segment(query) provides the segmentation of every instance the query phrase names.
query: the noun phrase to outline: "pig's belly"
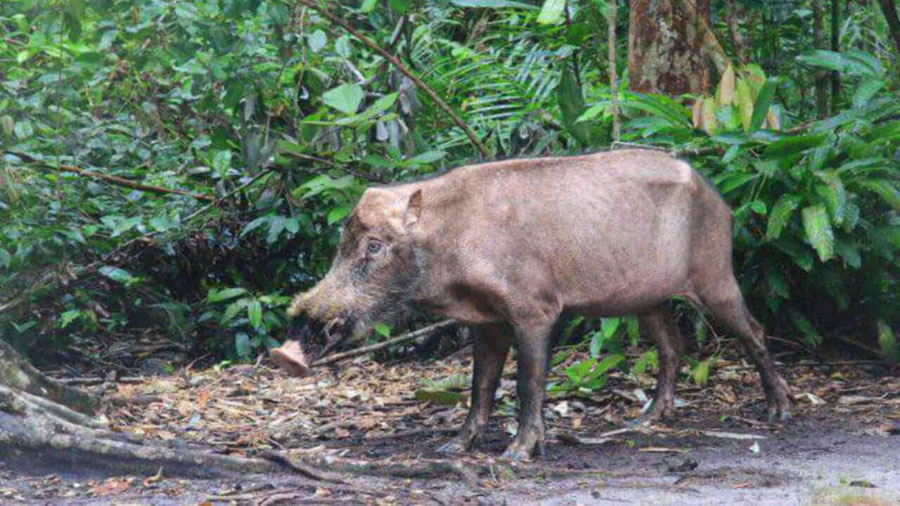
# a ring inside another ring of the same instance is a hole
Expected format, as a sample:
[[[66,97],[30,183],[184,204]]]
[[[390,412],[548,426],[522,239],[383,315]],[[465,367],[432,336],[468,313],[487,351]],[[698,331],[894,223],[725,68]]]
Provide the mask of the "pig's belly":
[[[686,265],[674,265],[668,266],[658,264],[648,266],[648,270],[631,270],[623,272],[612,268],[604,269],[587,269],[595,272],[582,272],[578,279],[571,278],[557,288],[564,309],[590,316],[609,316],[640,313],[665,301],[674,295],[688,293],[690,285],[688,278]]]

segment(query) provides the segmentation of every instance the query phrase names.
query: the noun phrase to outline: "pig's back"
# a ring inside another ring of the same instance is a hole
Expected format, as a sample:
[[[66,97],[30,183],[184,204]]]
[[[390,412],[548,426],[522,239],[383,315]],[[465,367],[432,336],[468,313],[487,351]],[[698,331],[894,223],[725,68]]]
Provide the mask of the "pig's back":
[[[466,183],[465,211],[456,215],[472,225],[460,227],[464,242],[479,257],[478,261],[490,260],[497,270],[517,280],[539,274],[550,279],[564,307],[587,312],[616,314],[643,306],[652,301],[684,290],[688,274],[693,210],[698,200],[719,198],[687,164],[664,153],[647,150],[622,150],[575,157],[507,161],[461,168],[449,175]]]

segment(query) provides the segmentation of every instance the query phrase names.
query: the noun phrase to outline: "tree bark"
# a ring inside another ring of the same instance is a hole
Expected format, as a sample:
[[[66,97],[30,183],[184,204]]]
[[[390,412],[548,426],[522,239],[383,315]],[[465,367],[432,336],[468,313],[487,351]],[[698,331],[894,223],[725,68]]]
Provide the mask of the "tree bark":
[[[894,42],[895,48],[897,52],[897,58],[900,59],[900,19],[898,19],[897,9],[894,0],[879,0],[879,4],[888,26],[890,34]]]
[[[691,0],[632,0],[630,4],[628,58],[629,86],[632,91],[663,93],[671,95],[686,93],[701,93],[707,90],[711,81],[711,70],[707,61],[712,63],[721,74],[727,66],[727,57],[709,26],[708,16],[704,14],[707,3],[703,0],[699,7]]]
[[[8,388],[25,392],[31,395],[47,399],[53,403],[62,405],[82,414],[93,414],[100,403],[96,398],[81,390],[61,384],[48,378],[32,366],[14,349],[0,337],[0,385]]]
[[[816,94],[816,101],[817,117],[821,119],[828,116],[828,75],[827,71],[817,70],[814,75]],[[824,10],[822,4],[823,0],[813,0],[812,5],[814,17],[813,24],[814,45],[816,49],[826,49],[824,31]]]

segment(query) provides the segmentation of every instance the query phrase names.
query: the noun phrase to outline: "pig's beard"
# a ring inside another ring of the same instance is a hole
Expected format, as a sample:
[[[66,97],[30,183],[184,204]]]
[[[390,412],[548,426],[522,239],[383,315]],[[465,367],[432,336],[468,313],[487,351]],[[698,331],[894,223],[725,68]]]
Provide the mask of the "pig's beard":
[[[351,334],[346,340],[346,346],[351,347],[355,347],[362,343],[371,333],[376,324],[384,324],[393,329],[398,327],[411,319],[416,314],[409,300],[398,302],[397,300],[378,305],[374,310],[369,313],[358,318],[354,323]]]

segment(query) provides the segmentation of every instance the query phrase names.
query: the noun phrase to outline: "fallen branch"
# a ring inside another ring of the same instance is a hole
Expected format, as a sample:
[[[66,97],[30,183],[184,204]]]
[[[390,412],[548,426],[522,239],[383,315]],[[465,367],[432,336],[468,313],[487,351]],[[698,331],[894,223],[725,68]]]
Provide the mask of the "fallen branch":
[[[71,172],[79,175],[85,177],[102,180],[106,182],[120,186],[142,191],[160,194],[172,194],[189,197],[200,200],[210,201],[214,200],[214,196],[193,193],[181,190],[161,187],[139,183],[120,177],[83,169],[69,165],[62,165],[56,166],[45,161],[20,152],[6,150],[6,152],[24,160],[29,163],[62,172]]]
[[[447,114],[456,126],[460,127],[484,159],[490,158],[490,153],[474,132],[466,125],[455,111],[429,86],[416,76],[398,59],[373,41],[351,26],[347,21],[332,14],[330,10],[314,0],[298,0],[299,3],[316,11],[330,21],[341,26],[345,30],[371,49],[386,59],[396,68],[410,79],[420,89],[431,98],[434,103]]]
[[[401,462],[387,459],[375,461],[344,459],[320,454],[315,462],[307,464],[349,474],[375,476],[390,478],[415,479],[432,478],[448,478],[449,474],[463,479],[470,487],[476,487],[478,480],[478,471],[485,472],[489,469],[485,464],[464,462],[460,460],[442,460],[418,459],[407,462]],[[288,460],[295,466],[299,461],[304,459],[292,458]]]
[[[421,338],[431,333],[457,324],[455,320],[449,319],[430,325],[418,330],[407,333],[380,343],[324,357],[312,363],[310,367],[319,367],[337,362],[343,360],[367,354],[396,344]]]
[[[346,484],[347,482],[339,477],[323,471],[300,460],[293,460],[281,453],[274,451],[266,451],[261,454],[260,457],[288,468],[302,475],[315,480],[335,483]]]
[[[112,396],[107,399],[110,405],[119,406],[130,406],[147,405],[159,402],[163,402],[163,398],[156,395],[137,395],[135,396]]]
[[[701,430],[700,429],[699,434],[709,437],[724,439],[743,440],[750,440],[767,439],[766,436],[752,434],[736,433],[719,431]],[[693,432],[692,430],[687,432]]]
[[[65,385],[76,386],[92,386],[101,384],[107,382],[107,379],[100,377],[84,377],[80,378],[53,378],[57,382]],[[110,382],[113,383],[134,384],[143,383],[148,379],[137,375],[136,377],[122,377]]]
[[[581,437],[570,431],[561,431],[556,434],[556,438],[565,444],[576,445],[595,445],[602,444],[616,440],[611,436],[634,432],[638,432],[644,434],[651,434],[653,431],[645,427],[639,426],[627,427],[605,432],[594,438],[587,438]]]

